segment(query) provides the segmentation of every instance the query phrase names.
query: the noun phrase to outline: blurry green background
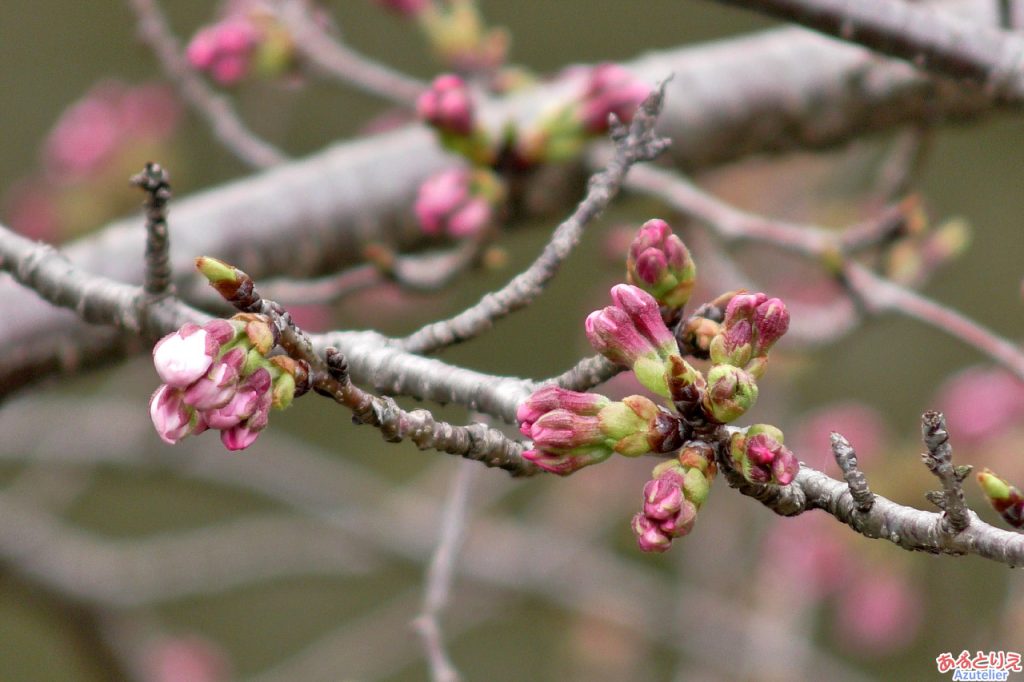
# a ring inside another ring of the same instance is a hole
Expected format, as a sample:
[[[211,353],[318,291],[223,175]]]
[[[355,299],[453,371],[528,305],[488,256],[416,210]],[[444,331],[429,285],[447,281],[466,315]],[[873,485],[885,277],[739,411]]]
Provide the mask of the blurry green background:
[[[102,77],[138,82],[159,78],[153,59],[134,39],[134,19],[122,2],[0,2],[0,193],[38,166],[41,142],[62,111]],[[919,187],[935,219],[964,215],[974,229],[971,250],[928,283],[925,292],[1018,341],[1024,332],[1021,280],[1024,260],[1024,118],[999,115],[967,128],[947,128],[938,133]],[[886,454],[908,464],[888,465],[886,471],[909,480],[873,480],[877,490],[921,507],[928,480],[916,463],[919,414],[934,405],[935,390],[952,371],[982,361],[976,352],[911,320],[875,318],[842,342],[803,356],[770,384],[782,407],[762,391],[761,414],[796,423],[801,410],[844,399],[864,401],[884,413],[893,441]],[[75,469],[85,481],[65,513],[67,520],[102,535],[118,539],[197,527],[283,507],[260,496],[168,473],[162,467],[179,455],[146,430],[145,401],[157,382],[148,364],[142,358],[117,369],[50,386],[29,400],[62,402],[72,423],[106,419],[100,406],[114,400],[138,406],[139,435],[114,444],[159,467],[100,467],[95,477]],[[280,662],[323,635],[348,626],[357,643],[361,619],[396,595],[420,588],[423,568],[418,562],[388,554],[374,569],[359,576],[287,579],[160,604],[153,612],[168,632],[198,632],[226,649],[236,676],[245,677]],[[503,598],[488,624],[454,636],[450,652],[467,679],[667,679],[682,670],[715,679],[714,667],[658,644],[638,644],[625,630],[587,621],[555,603],[483,581],[458,579],[452,608],[458,611],[462,599]],[[626,59],[647,51],[767,28],[768,22],[704,2],[653,0],[642,3],[522,0],[481,2],[485,18],[513,33],[511,59],[542,72],[574,62]],[[1020,631],[1003,635],[985,616],[996,611],[1018,574],[977,559],[936,559],[853,538],[856,550],[906,567],[929,594],[924,623],[912,646],[882,657],[858,654],[837,644],[825,617],[815,623],[809,637],[870,676],[920,678],[934,674],[934,657],[943,651],[1024,647]],[[581,320],[615,280],[617,268],[603,253],[602,237],[591,235],[539,303],[474,342],[445,353],[445,359],[483,370],[539,378],[561,371],[587,351]],[[0,680],[99,680],[110,674],[93,657],[66,613],[26,587],[22,578],[0,575]],[[387,445],[325,401],[305,400],[286,413],[274,415],[272,429],[319,448],[318,455],[353,462],[401,497],[404,483],[440,500],[456,463],[407,445]],[[256,84],[237,93],[239,108],[253,128],[297,157],[356,132],[384,108],[378,101],[330,83],[313,81],[299,90]],[[757,529],[774,520],[720,482],[704,515],[747,520],[737,526],[704,521],[666,557],[646,557],[633,549],[625,511],[598,535],[626,565],[691,580],[698,591],[716,544],[715,528],[756,543]],[[417,32],[362,0],[328,3],[346,39],[352,46],[424,79],[436,73]],[[406,332],[433,317],[461,309],[531,260],[546,239],[545,229],[523,229],[509,234],[510,267],[502,272],[472,275],[445,295],[422,297],[380,326],[387,332]],[[189,114],[172,176],[179,196],[248,172]],[[559,514],[559,491],[574,486],[576,479],[492,483],[481,488],[503,498],[490,512],[541,528]],[[365,669],[339,661],[332,679],[422,680],[427,673],[410,630],[399,617],[398,629],[365,634],[383,661],[391,658],[387,639],[403,642],[394,665]],[[211,3],[177,0],[165,4],[182,39],[211,17]],[[620,489],[611,496],[637,505],[647,462],[617,462]],[[616,206],[593,232],[651,217],[654,204],[632,201]],[[239,458],[207,435],[180,447],[181,458]],[[362,328],[378,321],[356,302],[341,308],[336,324]],[[863,165],[839,162],[829,183],[862,187]],[[738,579],[736,597],[744,601],[756,588]],[[16,481],[24,469],[6,461],[5,480]],[[875,153],[869,140],[846,156]],[[600,494],[592,509],[574,514],[601,516]],[[36,449],[69,447],[43,439]],[[267,438],[255,448],[285,447]],[[0,432],[0,450],[29,444],[11,445]],[[749,205],[782,214],[786,207]],[[474,480],[503,476],[488,470]]]

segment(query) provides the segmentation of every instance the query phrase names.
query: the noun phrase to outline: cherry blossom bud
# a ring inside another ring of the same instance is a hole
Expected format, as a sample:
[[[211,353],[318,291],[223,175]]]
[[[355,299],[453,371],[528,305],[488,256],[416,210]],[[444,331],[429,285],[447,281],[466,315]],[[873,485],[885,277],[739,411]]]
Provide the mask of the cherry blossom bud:
[[[223,444],[228,450],[235,451],[245,449],[254,443],[258,437],[260,431],[248,427],[242,424],[239,424],[221,431],[221,439]]]
[[[186,388],[206,373],[220,349],[220,344],[203,329],[189,322],[177,331],[162,338],[153,349],[154,365],[162,381],[173,388]]]
[[[452,74],[444,74],[435,79],[428,90],[421,94],[417,101],[417,112],[420,118],[430,125],[442,131],[457,135],[469,135],[474,129],[475,110],[471,94],[465,82],[459,76]]]
[[[757,307],[754,319],[754,326],[757,336],[757,343],[753,352],[758,356],[766,354],[770,349],[788,329],[790,318],[788,311],[784,303],[779,298],[770,298]]]
[[[628,456],[637,456],[651,451],[662,452],[672,451],[683,442],[682,421],[642,396],[630,396],[619,402],[612,402],[602,396],[592,399],[583,394],[557,389],[543,389],[519,406],[520,430],[533,440],[533,448],[523,456],[551,472],[566,475],[588,465],[603,461],[615,452]]]
[[[464,238],[472,236],[489,227],[495,221],[495,209],[504,199],[504,190],[501,181],[488,170],[458,168],[444,171],[427,179],[420,187],[414,209],[422,230],[429,235],[444,235],[455,238]]]
[[[632,119],[637,108],[651,92],[651,87],[617,64],[605,63],[593,68],[584,86],[578,114],[586,131],[593,136],[607,132],[610,114],[614,114],[622,122],[628,124]]]
[[[767,365],[767,353],[788,328],[789,314],[784,303],[780,299],[767,297],[764,293],[738,293],[731,298],[726,309],[720,332],[712,341],[709,348],[711,360],[716,363],[725,363],[744,368],[756,378],[762,377]]]
[[[183,393],[180,389],[174,388],[164,384],[159,387],[150,400],[150,415],[157,433],[162,440],[169,444],[175,444],[186,436],[195,433],[199,433],[206,428],[205,423],[197,416],[195,411],[183,401]]]
[[[735,420],[752,407],[758,396],[758,388],[753,377],[742,369],[726,364],[712,366],[707,377],[707,388],[702,403],[707,416],[714,421],[724,424]]]
[[[542,387],[530,395],[517,409],[517,420],[520,426],[520,430],[525,436],[530,436],[530,429],[533,423],[545,413],[558,409],[566,410],[574,414],[585,416],[596,416],[602,408],[609,404],[610,400],[604,396],[592,393],[583,393],[572,391],[553,385],[548,385]]]
[[[692,530],[699,510],[706,500],[713,479],[717,472],[713,448],[706,443],[698,442],[684,448],[677,458],[658,465],[652,473],[652,479],[645,484],[643,510],[634,517],[632,526],[641,550],[647,552],[662,552],[667,550],[671,544],[672,539],[686,535]]]
[[[650,390],[665,397],[669,395],[666,379],[666,364],[672,356],[678,356],[678,347],[672,334],[663,322],[657,302],[647,293],[638,287],[622,284],[612,288],[611,293],[615,305],[588,315],[585,325],[588,338],[595,349],[610,360],[632,369],[640,382]]]
[[[630,283],[639,287],[651,294],[659,304],[672,308],[682,308],[689,298],[696,280],[696,267],[685,245],[664,220],[654,219],[645,222],[630,246],[627,259],[627,276]]]
[[[795,477],[799,470],[799,462],[793,453],[783,446],[783,433],[772,425],[758,424],[749,428],[745,434],[735,433],[730,440],[730,453],[734,466],[748,481],[765,484],[788,485]]]
[[[186,404],[197,410],[204,411],[220,408],[226,405],[235,395],[239,379],[246,355],[245,350],[236,347],[228,351],[219,359],[213,362],[207,373],[185,389],[183,399]]]
[[[977,479],[989,503],[1002,517],[1008,524],[1016,528],[1024,527],[1024,494],[1016,487],[987,468],[977,474]]]

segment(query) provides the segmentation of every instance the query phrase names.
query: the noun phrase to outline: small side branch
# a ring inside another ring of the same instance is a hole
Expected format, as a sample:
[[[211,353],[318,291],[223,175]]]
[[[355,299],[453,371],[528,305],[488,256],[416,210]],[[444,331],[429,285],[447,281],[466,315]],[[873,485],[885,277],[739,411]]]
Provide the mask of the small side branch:
[[[558,227],[540,255],[530,266],[501,289],[487,294],[476,304],[451,318],[430,324],[399,341],[403,348],[413,353],[429,353],[474,337],[491,327],[494,321],[525,307],[539,296],[581,239],[584,228],[604,210],[618,193],[629,170],[636,163],[654,158],[667,148],[669,141],[655,134],[654,127],[663,102],[665,84],[663,82],[640,106],[628,129],[618,124],[612,131],[616,144],[615,153],[604,170],[596,174],[590,179],[586,196],[569,218]]]
[[[252,132],[239,117],[226,97],[215,92],[189,66],[185,60],[177,40],[171,30],[157,0],[127,0],[137,17],[140,38],[147,43],[157,58],[163,71],[176,85],[183,99],[208,122],[215,137],[236,156],[246,164],[255,168],[266,168],[286,161],[288,156]]]
[[[421,614],[413,621],[413,625],[421,637],[430,667],[432,679],[438,682],[457,682],[461,679],[445,648],[439,619],[449,600],[456,558],[462,543],[472,480],[478,469],[463,461],[458,468],[442,513],[440,537],[429,564],[426,590]]]
[[[146,192],[145,210],[147,235],[145,253],[145,267],[143,288],[149,298],[159,298],[173,293],[172,272],[169,254],[169,238],[167,222],[167,205],[171,197],[171,191],[168,174],[158,163],[147,163],[143,170],[131,178],[131,182]]]
[[[834,457],[842,472],[857,510],[863,513],[870,511],[874,502],[874,494],[870,491],[866,477],[859,468],[855,451],[847,439],[837,432],[831,432],[831,445]]]
[[[954,467],[952,463],[952,450],[944,416],[941,412],[929,411],[922,416],[922,436],[928,451],[922,455],[922,460],[929,469],[940,481],[943,487],[943,491],[934,491],[927,495],[928,499],[944,511],[944,529],[951,533],[958,533],[967,528],[970,522],[969,511],[964,498],[962,483],[971,470],[971,466]]]

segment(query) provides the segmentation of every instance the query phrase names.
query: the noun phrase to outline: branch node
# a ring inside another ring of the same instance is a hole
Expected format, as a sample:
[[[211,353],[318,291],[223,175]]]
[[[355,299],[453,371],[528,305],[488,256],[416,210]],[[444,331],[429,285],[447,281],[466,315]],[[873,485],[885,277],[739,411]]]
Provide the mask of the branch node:
[[[928,469],[942,482],[942,491],[936,491],[926,494],[926,498],[944,511],[942,529],[949,534],[956,534],[966,529],[970,522],[969,511],[964,498],[962,483],[970,469],[966,467],[956,467],[952,466],[952,449],[949,443],[949,436],[944,415],[936,411],[929,411],[922,415],[922,436],[928,451],[920,456]]]
[[[855,450],[846,438],[837,432],[832,432],[830,437],[833,454],[838,465],[842,471],[857,510],[863,513],[870,511],[874,503],[874,494],[870,491],[865,474],[859,469]]]
[[[173,294],[172,270],[169,253],[169,235],[167,223],[167,206],[172,195],[167,171],[158,163],[148,162],[141,172],[132,176],[129,182],[146,192],[145,207],[146,228],[147,234],[145,252],[144,290],[147,302]]]

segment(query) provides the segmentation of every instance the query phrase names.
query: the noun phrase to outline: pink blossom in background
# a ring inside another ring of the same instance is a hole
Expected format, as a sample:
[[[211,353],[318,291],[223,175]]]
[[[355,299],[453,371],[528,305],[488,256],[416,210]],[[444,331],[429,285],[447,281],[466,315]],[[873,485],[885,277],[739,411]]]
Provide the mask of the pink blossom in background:
[[[4,197],[3,215],[12,229],[25,236],[35,240],[53,242],[57,241],[60,223],[58,210],[51,190],[41,179],[29,178],[17,182],[10,188]]]
[[[44,155],[47,168],[55,177],[74,179],[97,172],[115,153],[121,132],[118,123],[117,99],[122,91],[120,85],[104,83],[95,87],[84,97],[64,112],[45,142]]]
[[[149,682],[226,682],[231,676],[230,668],[227,657],[223,650],[213,642],[201,637],[191,635],[187,636],[163,638],[149,644],[144,660],[144,681]]]
[[[795,453],[812,467],[826,471],[836,471],[837,467],[831,449],[830,433],[835,431],[847,438],[855,449],[859,465],[863,468],[878,457],[886,439],[886,427],[883,418],[874,408],[858,402],[845,402],[833,404],[806,414],[798,422],[792,440]]]
[[[1024,383],[1005,370],[985,367],[973,367],[958,373],[939,388],[937,401],[940,409],[946,416],[953,442],[973,444],[1002,435],[1003,431],[1024,420]]]
[[[841,538],[844,528],[835,526],[835,521],[820,514],[804,514],[796,517],[774,520],[764,537],[762,563],[770,567],[773,574],[786,577],[794,589],[807,591],[812,598],[820,599],[838,590],[846,582],[854,554]]]
[[[486,228],[493,221],[493,207],[485,197],[474,195],[473,174],[469,169],[457,168],[441,172],[428,178],[421,186],[413,209],[424,233],[436,236],[445,235],[458,238],[470,236]]]
[[[836,623],[838,639],[849,651],[863,655],[884,656],[905,648],[916,638],[922,623],[924,609],[920,592],[904,576],[877,565],[872,565],[857,574],[842,590],[836,605]]]

